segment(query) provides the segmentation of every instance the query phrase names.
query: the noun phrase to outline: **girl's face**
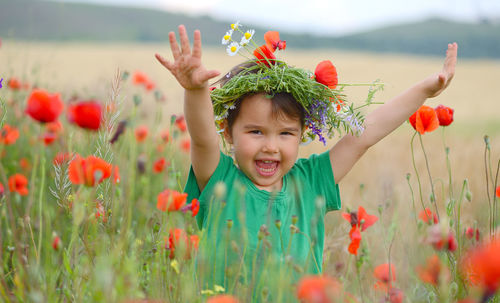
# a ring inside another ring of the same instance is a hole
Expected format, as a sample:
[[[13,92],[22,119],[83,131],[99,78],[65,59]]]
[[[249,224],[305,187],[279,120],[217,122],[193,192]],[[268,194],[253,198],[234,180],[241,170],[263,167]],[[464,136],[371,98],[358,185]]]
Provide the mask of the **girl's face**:
[[[301,126],[300,121],[283,115],[273,115],[271,101],[262,94],[257,94],[250,97],[245,98],[241,105],[240,111],[233,125],[232,130],[226,130],[225,135],[226,140],[234,146],[235,158],[239,167],[251,181],[255,184],[257,188],[269,191],[279,191],[282,186],[283,177],[292,167],[297,159],[301,133]]]

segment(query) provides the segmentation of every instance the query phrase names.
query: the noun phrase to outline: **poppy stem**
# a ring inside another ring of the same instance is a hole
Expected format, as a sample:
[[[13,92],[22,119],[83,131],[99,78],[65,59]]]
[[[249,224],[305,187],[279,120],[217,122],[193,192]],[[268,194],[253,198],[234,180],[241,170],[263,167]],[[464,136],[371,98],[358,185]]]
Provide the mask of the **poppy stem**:
[[[433,181],[431,175],[428,159],[423,143],[422,138],[422,137],[419,133],[419,139],[421,147],[423,152],[427,170],[431,187],[431,195],[432,193],[431,199],[431,203],[435,204],[434,205],[436,214],[438,218],[438,220],[440,219],[439,212],[437,206],[436,198],[434,190],[434,186]]]
[[[39,196],[39,233],[38,244],[37,259],[37,263],[41,262],[40,261],[41,246],[43,230],[43,202],[42,204],[43,198],[43,194],[45,186],[45,161],[46,163],[45,154],[45,148],[42,147],[42,155],[40,165],[41,180]]]
[[[413,166],[417,180],[419,192],[420,201],[426,217],[428,222],[431,222],[431,220],[430,216],[426,210],[425,211],[426,208],[423,200],[422,189],[421,183],[418,171],[416,165],[414,151],[413,145],[414,139],[417,133],[416,130],[410,142],[411,151],[412,159]]]
[[[490,150],[489,140],[487,136],[485,136],[485,142],[484,161],[485,169],[486,187],[489,209],[489,230],[490,236],[493,236],[494,230],[493,214],[492,203],[489,190],[489,183],[488,172],[491,167],[488,163],[488,154]]]

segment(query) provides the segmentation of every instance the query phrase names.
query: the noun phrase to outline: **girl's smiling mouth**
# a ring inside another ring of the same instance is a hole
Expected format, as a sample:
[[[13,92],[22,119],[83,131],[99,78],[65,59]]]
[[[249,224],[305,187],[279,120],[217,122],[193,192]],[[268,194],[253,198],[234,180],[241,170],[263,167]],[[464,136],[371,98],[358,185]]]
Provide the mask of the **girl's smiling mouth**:
[[[255,162],[255,166],[258,173],[262,176],[267,177],[272,176],[277,172],[279,165],[280,162],[276,160],[256,160]]]

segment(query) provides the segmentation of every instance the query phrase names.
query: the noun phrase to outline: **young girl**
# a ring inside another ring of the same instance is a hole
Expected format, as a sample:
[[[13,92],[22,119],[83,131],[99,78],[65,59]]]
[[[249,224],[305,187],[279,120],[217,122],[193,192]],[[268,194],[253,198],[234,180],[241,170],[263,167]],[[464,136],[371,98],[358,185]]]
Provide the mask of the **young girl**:
[[[219,137],[214,118],[214,107],[208,81],[218,76],[219,72],[205,69],[201,61],[201,38],[199,30],[194,31],[194,43],[191,49],[185,28],[182,24],[179,28],[180,48],[172,31],[168,34],[174,61],[168,61],[156,54],[157,60],[170,71],[185,90],[184,112],[192,142],[191,147],[192,164],[185,190],[188,194],[188,200],[199,198],[200,210],[196,218],[207,242],[213,245],[202,248],[213,252],[211,259],[199,261],[200,266],[208,263],[207,267],[213,274],[211,283],[230,287],[232,278],[242,278],[249,283],[256,283],[258,274],[265,270],[270,271],[274,263],[261,260],[263,246],[276,257],[277,263],[293,264],[299,273],[320,273],[322,269],[324,234],[324,216],[328,211],[339,210],[341,206],[338,184],[367,149],[379,141],[399,126],[429,98],[438,96],[449,84],[454,74],[457,55],[457,43],[449,44],[442,71],[426,78],[370,113],[364,123],[364,131],[359,135],[347,134],[327,152],[297,161],[299,145],[306,130],[306,122],[310,108],[304,108],[303,96],[287,86],[293,83],[286,83],[260,91],[253,89],[247,92],[239,92],[238,96],[216,95],[231,101],[225,107],[227,112],[222,125],[225,141],[232,145],[235,160],[221,152]],[[223,79],[222,89],[230,84],[249,85],[245,77],[252,73],[260,73],[274,63],[264,58],[237,67]],[[233,259],[227,256],[229,251],[245,261],[234,270],[227,270]],[[283,73],[296,70],[283,64]],[[242,266],[246,269],[246,274],[240,273]],[[309,76],[299,81],[307,82]],[[233,244],[228,249],[228,241]]]

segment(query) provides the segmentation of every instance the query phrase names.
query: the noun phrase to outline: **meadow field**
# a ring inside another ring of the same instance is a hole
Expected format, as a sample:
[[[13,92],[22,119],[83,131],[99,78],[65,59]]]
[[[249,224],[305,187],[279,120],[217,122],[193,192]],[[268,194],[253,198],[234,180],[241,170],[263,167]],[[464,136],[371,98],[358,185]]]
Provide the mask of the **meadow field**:
[[[104,44],[20,42],[4,40],[0,48],[0,77],[4,79],[0,94],[6,115],[3,122],[20,129],[17,143],[0,146],[2,153],[1,183],[7,188],[7,177],[21,171],[27,177],[29,194],[24,196],[6,190],[0,202],[0,246],[2,259],[0,297],[5,301],[61,302],[72,301],[96,301],[119,302],[149,298],[169,302],[203,302],[212,295],[228,291],[219,289],[206,289],[192,281],[194,266],[191,260],[167,258],[164,241],[169,235],[169,230],[179,224],[192,235],[200,235],[190,215],[160,212],[157,208],[157,194],[168,188],[181,191],[189,169],[189,156],[184,150],[188,134],[179,129],[173,115],[182,116],[183,91],[172,76],[154,58],[154,52],[171,58],[168,44]],[[463,60],[459,58],[454,80],[444,94],[425,103],[433,108],[441,104],[454,108],[454,123],[413,139],[413,156],[410,144],[415,131],[408,122],[369,150],[340,184],[343,209],[326,215],[326,238],[323,269],[325,274],[342,283],[342,296],[346,302],[454,302],[467,299],[473,302],[499,301],[492,289],[484,290],[480,283],[471,283],[459,266],[466,253],[494,234],[499,221],[497,208],[493,217],[498,162],[500,158],[500,94],[498,88],[500,61],[484,60]],[[340,83],[370,83],[378,79],[385,85],[384,90],[377,93],[374,101],[383,103],[425,77],[441,69],[446,45],[443,45],[443,57],[421,57],[397,54],[377,54],[331,50],[301,51],[287,50],[276,55],[292,65],[313,70],[319,61],[330,59],[337,68]],[[60,93],[64,102],[95,99],[114,110],[106,113],[105,126],[97,132],[82,131],[61,117],[63,132],[53,144],[45,145],[39,139],[44,129],[22,112],[32,86]],[[58,187],[55,179],[64,177],[66,166],[52,165],[52,158],[59,152],[76,152],[85,157],[97,152],[109,162],[120,167],[120,183],[107,180],[95,188],[71,185],[63,190],[67,195],[56,198],[50,190]],[[358,205],[380,218],[371,228],[363,232],[363,242],[357,257],[348,252],[350,224],[342,218],[341,213],[358,210]],[[440,229],[451,227],[459,249],[437,250],[429,244],[429,228],[419,216],[424,206],[440,213]],[[203,60],[208,69],[217,69],[223,73],[242,60],[240,56],[228,57],[222,47],[204,49]],[[242,302],[252,301],[275,302],[280,297],[271,287],[259,289],[258,299],[239,284],[232,292]],[[419,270],[435,252],[443,264],[435,284],[425,281]],[[374,267],[387,263],[393,264],[396,273],[389,276],[385,290],[373,286],[380,278],[373,274]],[[361,105],[366,97],[368,86],[352,86],[345,89],[349,101]],[[339,138],[332,138],[326,147],[317,142],[301,147],[300,156],[326,151]],[[132,83],[133,75],[139,71],[146,74],[155,86],[151,91]],[[106,143],[122,119],[129,120],[123,137],[114,145]],[[171,164],[161,173],[150,172],[154,161],[163,157]],[[7,84],[9,78],[17,78],[29,88],[12,91]],[[133,132],[140,126],[147,126],[147,138],[141,142]],[[467,237],[466,228],[480,231],[480,239]],[[282,292],[296,293],[294,284],[284,286]],[[162,141],[159,134],[168,130],[170,141]],[[146,171],[142,173],[136,161],[146,162]],[[18,162],[21,158],[29,159],[28,169]],[[371,105],[363,110],[367,114],[378,105]],[[54,238],[59,237],[60,246],[54,247]],[[423,197],[419,197],[418,173]],[[488,136],[489,146],[487,151],[484,136]],[[425,148],[427,163],[420,142],[420,138]],[[85,207],[76,207],[83,200]],[[430,197],[433,191],[435,204]]]

